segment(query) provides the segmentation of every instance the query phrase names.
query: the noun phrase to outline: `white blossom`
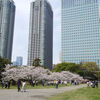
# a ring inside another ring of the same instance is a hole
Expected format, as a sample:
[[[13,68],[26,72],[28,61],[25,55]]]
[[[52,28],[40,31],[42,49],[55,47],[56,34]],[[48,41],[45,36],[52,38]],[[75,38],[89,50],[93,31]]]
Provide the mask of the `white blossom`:
[[[78,80],[83,80],[83,78],[76,74],[74,74],[68,71],[56,72],[51,72],[50,70],[42,68],[43,67],[39,67],[29,66],[25,67],[21,66],[23,67],[19,67],[15,68],[11,66],[13,65],[6,65],[5,72],[2,73],[4,80],[9,80],[7,81],[12,80],[18,81],[20,79],[31,80],[35,80],[39,81],[44,80],[52,81],[56,80],[67,81],[75,80],[80,81]]]

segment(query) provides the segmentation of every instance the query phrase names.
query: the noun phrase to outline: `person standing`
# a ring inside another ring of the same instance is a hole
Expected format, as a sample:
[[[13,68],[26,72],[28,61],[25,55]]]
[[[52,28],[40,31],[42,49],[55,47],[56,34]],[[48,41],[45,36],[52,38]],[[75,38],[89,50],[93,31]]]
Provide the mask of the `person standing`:
[[[33,88],[35,85],[35,81],[33,79]]]
[[[93,83],[93,88],[95,88],[95,80]]]
[[[10,89],[10,81],[8,81],[8,89]]]
[[[3,79],[1,83],[2,87],[3,89],[4,87],[4,81]]]
[[[87,81],[87,87],[89,87],[90,83],[91,82]]]
[[[26,82],[22,82],[22,92],[25,92],[27,90],[25,88]]]
[[[20,91],[21,83],[21,81],[19,79],[17,83],[18,93]]]
[[[5,83],[5,88],[7,88],[8,84],[7,80]]]
[[[36,82],[36,86],[38,86],[38,81],[34,81]]]
[[[95,84],[96,88],[98,88],[98,81],[96,81]]]
[[[91,80],[91,89],[93,86],[93,82]]]
[[[56,81],[56,89],[58,89],[58,84],[59,84],[57,80]]]
[[[42,84],[43,88],[44,86],[45,81],[43,80],[42,80]]]

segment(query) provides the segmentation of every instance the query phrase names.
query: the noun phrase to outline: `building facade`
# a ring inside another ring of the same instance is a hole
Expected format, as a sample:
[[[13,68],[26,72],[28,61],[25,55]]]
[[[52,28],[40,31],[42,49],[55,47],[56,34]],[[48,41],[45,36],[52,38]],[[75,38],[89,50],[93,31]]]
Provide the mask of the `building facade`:
[[[34,59],[39,58],[41,61],[41,65],[48,67],[50,70],[52,67],[52,56],[53,40],[53,12],[51,7],[48,1],[46,0],[36,0],[36,1],[31,3],[30,14],[30,22],[29,37],[28,58],[28,65],[30,65],[31,66],[34,60]]]
[[[100,12],[100,8],[99,4],[100,0],[62,0],[62,62],[68,62],[80,64],[78,63],[83,62],[96,62],[99,66],[100,68],[100,26],[100,16],[99,18]]]
[[[23,64],[23,57],[19,56],[15,59],[17,60],[13,62],[13,65],[16,66],[22,66]]]
[[[22,66],[23,64],[23,57],[17,57],[16,61],[18,66]]]
[[[0,0],[0,56],[4,58],[9,58],[7,59],[11,60],[12,52],[13,37],[14,27],[15,12],[15,5],[13,1],[14,0]]]

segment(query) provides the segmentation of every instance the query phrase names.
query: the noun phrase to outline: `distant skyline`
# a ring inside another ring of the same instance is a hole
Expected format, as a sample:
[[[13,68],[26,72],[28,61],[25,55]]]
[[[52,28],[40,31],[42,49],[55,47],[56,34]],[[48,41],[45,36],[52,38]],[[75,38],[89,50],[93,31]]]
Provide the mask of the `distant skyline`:
[[[34,0],[24,0],[18,1],[20,0],[14,0],[16,7],[15,25],[14,36],[13,44],[13,48],[12,61],[14,61],[15,60],[17,56],[22,56],[23,58],[23,64],[26,65],[27,63],[28,49],[28,45],[29,29],[29,25],[30,9],[30,2],[32,1],[36,1]],[[59,55],[61,51],[61,0],[57,1],[59,0],[48,0],[50,3],[53,9],[54,15],[54,22],[53,26],[54,24],[53,37],[53,62],[54,64],[59,63]]]

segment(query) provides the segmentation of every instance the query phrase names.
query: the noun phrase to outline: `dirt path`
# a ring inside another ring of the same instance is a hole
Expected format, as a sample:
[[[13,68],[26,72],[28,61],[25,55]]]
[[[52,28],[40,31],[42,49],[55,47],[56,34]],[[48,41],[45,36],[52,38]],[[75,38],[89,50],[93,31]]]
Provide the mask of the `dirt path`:
[[[64,87],[63,88],[55,89],[37,89],[27,90],[27,92],[17,92],[17,90],[0,90],[0,100],[47,100],[45,99],[51,96],[58,95],[56,94],[62,93],[66,91],[69,91],[81,88],[86,87],[86,85],[80,85],[78,86]]]

